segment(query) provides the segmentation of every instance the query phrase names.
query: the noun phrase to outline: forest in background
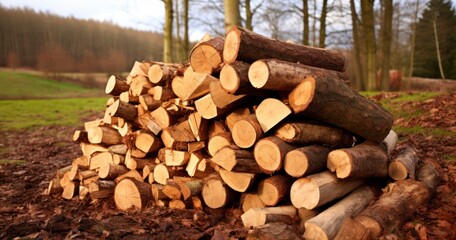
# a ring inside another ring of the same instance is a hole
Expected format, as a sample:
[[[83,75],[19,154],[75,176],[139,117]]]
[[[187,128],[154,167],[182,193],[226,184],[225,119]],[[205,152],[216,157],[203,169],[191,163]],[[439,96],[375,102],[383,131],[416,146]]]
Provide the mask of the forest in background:
[[[163,50],[163,34],[124,28],[110,23],[61,17],[50,13],[36,12],[30,9],[16,8],[6,8],[0,5],[0,67],[27,67],[46,72],[118,72],[127,71],[135,60],[148,59],[162,59]]]

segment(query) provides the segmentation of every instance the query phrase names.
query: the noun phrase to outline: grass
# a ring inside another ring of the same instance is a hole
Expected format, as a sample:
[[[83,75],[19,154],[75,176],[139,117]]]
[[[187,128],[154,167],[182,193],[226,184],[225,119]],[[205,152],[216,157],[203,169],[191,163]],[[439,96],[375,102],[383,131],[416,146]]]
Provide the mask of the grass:
[[[71,98],[67,99],[45,99],[23,100],[0,100],[0,130],[10,130],[27,129],[41,126],[56,125],[76,125],[81,123],[81,118],[94,112],[99,113],[105,109],[106,98]]]
[[[419,126],[404,127],[402,126],[394,125],[392,129],[398,133],[407,134],[421,134],[425,135],[430,136],[430,135],[439,137],[450,136],[456,136],[456,134],[450,131],[444,130],[446,129],[436,128],[426,128]]]
[[[50,79],[42,75],[30,73],[7,70],[0,70],[0,99],[32,99],[55,98],[63,98],[91,96],[100,96],[104,90],[91,88],[85,88],[79,85],[71,83],[62,82]]]
[[[13,164],[22,165],[26,163],[26,161],[24,160],[14,160],[4,159],[0,159],[0,165],[7,164]]]

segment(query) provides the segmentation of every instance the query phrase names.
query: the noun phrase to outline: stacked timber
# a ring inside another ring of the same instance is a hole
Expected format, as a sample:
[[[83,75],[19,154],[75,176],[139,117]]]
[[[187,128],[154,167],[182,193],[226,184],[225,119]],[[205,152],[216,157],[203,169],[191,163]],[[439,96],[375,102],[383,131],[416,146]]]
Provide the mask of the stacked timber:
[[[399,139],[392,129],[393,117],[389,112],[351,89],[345,71],[347,58],[341,52],[299,45],[268,38],[235,26],[225,37],[205,38],[194,47],[189,56],[189,64],[173,64],[147,61],[136,62],[127,78],[112,76],[108,79],[105,92],[110,95],[104,117],[85,123],[84,129],[74,132],[73,141],[80,143],[82,154],[69,166],[58,170],[56,178],[50,182],[47,194],[61,192],[64,199],[90,199],[94,201],[105,198],[113,198],[118,209],[123,210],[156,206],[184,209],[222,208],[240,205],[245,212],[242,219],[246,227],[260,227],[254,232],[255,236],[264,234],[280,238],[288,236],[302,236],[309,239],[327,239],[347,237],[349,233],[338,233],[339,228],[355,223],[366,236],[377,237],[378,232],[391,225],[391,221],[375,223],[372,214],[388,207],[388,197],[398,202],[424,194],[418,204],[424,203],[438,184],[438,172],[436,166],[428,164],[422,171],[414,171],[419,162],[414,150],[406,150],[393,159],[390,154]],[[368,183],[373,179],[383,179],[387,183],[389,174],[393,180],[405,181],[396,183],[405,191],[380,198],[377,203],[362,211],[376,199],[378,189]],[[276,222],[285,223],[292,227],[284,227]],[[352,219],[347,224],[343,219]]]

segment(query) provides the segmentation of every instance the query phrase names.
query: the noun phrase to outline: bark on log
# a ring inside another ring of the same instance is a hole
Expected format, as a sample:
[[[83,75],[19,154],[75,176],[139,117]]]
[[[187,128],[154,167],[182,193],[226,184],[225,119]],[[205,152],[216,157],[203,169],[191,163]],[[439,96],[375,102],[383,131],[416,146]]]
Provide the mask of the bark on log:
[[[360,179],[338,179],[335,174],[328,171],[327,171],[301,178],[295,181],[292,186],[290,192],[291,203],[297,208],[303,207],[307,209],[313,209],[334,200],[344,196],[362,184],[366,180]]]
[[[89,143],[88,136],[88,135],[87,131],[81,130],[75,130],[75,131],[72,138],[74,142],[78,142],[79,143],[83,142],[85,143]]]
[[[337,79],[328,75],[318,73],[308,77],[293,90],[288,96],[290,105],[295,113],[300,113],[313,119],[317,120],[337,126],[368,140],[381,143],[388,134],[393,123],[393,119],[392,115],[380,106],[364,97],[360,95]]]
[[[114,179],[123,174],[127,173],[130,170],[123,165],[110,164],[106,164],[104,165],[103,165],[99,168],[98,175],[101,179]]]
[[[152,111],[161,106],[162,102],[159,100],[155,100],[152,95],[145,94],[138,97],[139,102],[144,109],[148,111]]]
[[[155,101],[159,101],[164,102],[177,97],[172,90],[172,89],[164,87],[165,86],[156,86],[154,87],[153,88],[153,98]]]
[[[114,192],[114,200],[116,205],[119,210],[125,211],[132,208],[143,209],[148,206],[151,202],[152,196],[149,184],[142,182],[136,180],[132,178],[125,178],[116,185]]]
[[[392,179],[397,180],[403,180],[407,178],[415,179],[415,169],[418,163],[418,157],[416,152],[414,148],[407,148],[402,151],[389,163],[388,168],[388,174]]]
[[[142,182],[143,180],[142,176],[141,175],[137,170],[130,170],[130,171],[119,176],[114,180],[117,184],[118,183],[124,179],[127,178],[132,178],[137,180],[138,181]]]
[[[114,96],[118,96],[123,92],[124,92],[128,91],[130,86],[129,86],[125,80],[117,76],[113,75],[111,75],[110,78],[109,78],[105,88],[105,93]]]
[[[344,130],[319,123],[309,122],[286,122],[279,125],[274,134],[281,139],[286,142],[296,144],[304,145],[315,144],[319,144],[327,146],[333,148],[339,148],[348,147],[352,146],[353,142],[353,136],[348,132]]]
[[[398,141],[398,136],[395,131],[391,130],[390,130],[389,134],[386,136],[382,143],[382,144],[387,150],[388,155],[390,155],[396,145]]]
[[[122,137],[119,133],[118,131],[113,128],[105,126],[101,126],[99,127],[91,128],[88,132],[88,138],[90,142],[91,143],[96,144],[100,144],[100,143],[108,145],[113,145],[118,144],[122,142]]]
[[[293,62],[298,62],[306,65],[339,71],[344,71],[346,67],[346,58],[342,52],[326,49],[318,48],[295,44],[269,38],[239,27],[233,27],[226,36],[223,53],[223,59],[226,64],[239,60],[246,62],[251,63],[259,59],[267,59],[271,58]]]
[[[204,42],[199,44],[193,48],[189,55],[189,59],[191,67],[197,72],[208,74],[212,74],[213,72],[217,72],[221,69],[223,62],[223,55],[224,39],[221,37],[217,37]]]
[[[231,129],[232,138],[235,144],[241,148],[249,148],[253,146],[263,135],[263,131],[259,123],[255,114],[248,115],[250,116],[242,118],[236,122],[233,126],[232,131]]]
[[[123,118],[126,120],[134,122],[137,116],[137,111],[134,105],[117,100],[117,101],[113,103],[110,107],[111,115],[114,116]]]
[[[333,239],[336,235],[344,219],[355,216],[360,212],[374,199],[375,195],[372,189],[368,186],[364,186],[359,188],[335,204],[305,223],[305,231],[303,237],[306,239],[317,239],[326,240]]]
[[[342,178],[354,177],[358,178],[369,177],[384,177],[388,175],[388,155],[386,149],[382,146],[372,142],[368,141],[350,148],[340,149],[329,152],[327,160],[327,166],[332,172],[336,172],[338,178]]]
[[[70,182],[63,187],[62,198],[68,200],[70,200],[74,197],[78,195],[79,191],[79,183],[77,182]]]
[[[284,164],[284,169],[287,174],[293,177],[298,178],[323,171],[326,167],[327,161],[327,156],[331,150],[330,148],[318,145],[312,145],[295,149],[289,152],[285,155]]]
[[[228,206],[233,202],[235,198],[235,194],[233,190],[227,186],[225,184],[221,179],[213,178],[206,181],[203,187],[202,192],[202,196],[205,203],[209,208],[215,209]]]
[[[283,165],[283,162],[287,153],[296,148],[292,145],[286,143],[279,138],[275,136],[271,136],[264,138],[257,142],[254,148],[254,157],[257,164],[262,169],[264,173],[273,173],[281,169]]]
[[[297,215],[297,209],[292,206],[281,206],[279,207],[253,208],[244,213],[241,217],[243,223],[245,227],[255,227],[274,222],[284,222],[290,225],[294,223],[294,219]]]
[[[180,66],[176,66],[175,64],[169,64],[161,65],[155,64],[150,67],[147,74],[150,81],[155,84],[158,85],[163,86],[167,84],[168,83],[170,83],[175,76],[175,72],[177,71]]]
[[[283,175],[275,175],[261,181],[258,185],[258,190],[257,188],[258,195],[263,203],[267,206],[275,206],[283,199],[289,194],[292,183],[293,183],[291,178]]]
[[[245,107],[241,107],[237,109],[236,109],[227,115],[225,121],[227,126],[230,131],[232,131],[235,123],[240,120],[244,118],[249,116],[251,114],[249,108]]]
[[[272,98],[268,98],[263,100],[257,108],[255,112],[256,117],[262,129],[265,133],[274,127],[292,113],[290,108],[286,104],[281,101],[277,99]]]
[[[246,192],[253,184],[256,175],[251,173],[246,173],[232,172],[221,169],[219,173],[223,181],[232,189],[238,192]]]
[[[253,154],[251,151],[239,149],[237,146],[226,146],[218,151],[212,158],[212,162],[220,166],[224,169],[228,171],[242,172],[257,173],[261,173],[261,169],[258,166],[254,159]]]
[[[347,79],[341,79],[341,77],[346,77],[342,72],[307,66],[299,63],[287,62],[274,59],[263,59],[255,62],[249,67],[248,77],[250,82],[253,87],[263,89],[274,90],[291,91],[305,79],[310,76],[318,72],[324,72],[325,74],[332,75],[342,81]]]
[[[183,200],[186,200],[193,196],[196,196],[200,194],[202,190],[203,186],[202,180],[190,180],[179,184],[179,187],[182,194]]]

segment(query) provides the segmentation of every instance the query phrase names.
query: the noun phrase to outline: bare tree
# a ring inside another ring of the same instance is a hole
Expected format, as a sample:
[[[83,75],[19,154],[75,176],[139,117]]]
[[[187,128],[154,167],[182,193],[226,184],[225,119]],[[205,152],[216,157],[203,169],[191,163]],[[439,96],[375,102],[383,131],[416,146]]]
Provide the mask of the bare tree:
[[[241,20],[239,6],[239,0],[224,0],[225,20],[225,31],[228,31],[231,27],[236,26],[241,26]]]
[[[189,48],[189,0],[183,0],[183,13],[184,31],[184,35],[183,52],[186,54],[188,54],[190,49]]]
[[[266,0],[261,0],[257,5],[253,7],[253,9],[252,10],[251,0],[244,0],[245,18],[245,28],[249,30],[253,31],[253,18],[254,16],[261,7],[265,1]]]
[[[365,75],[364,79],[367,81],[367,90],[374,90],[376,83],[376,40],[375,36],[374,15],[374,0],[361,0],[361,5],[362,27],[362,31],[364,39],[364,47],[365,51],[364,54],[366,57],[366,65],[364,73]]]
[[[415,9],[413,17],[412,28],[410,49],[409,68],[408,77],[411,78],[413,73],[414,63],[414,59],[416,35],[416,27],[418,16],[419,10],[420,0],[416,0]]]
[[[381,70],[381,88],[384,92],[389,90],[389,75],[391,50],[392,30],[393,5],[393,0],[383,0],[384,9],[383,13],[382,26],[382,47]]]
[[[164,40],[164,44],[163,61],[168,63],[172,61],[172,47],[173,39],[172,35],[173,29],[173,4],[172,0],[161,0],[164,2],[165,6],[165,19]]]
[[[436,51],[438,63],[440,74],[442,79],[445,80],[445,77],[442,65],[442,61],[440,51],[440,47],[438,35],[438,31],[436,21],[437,23],[437,12],[434,12],[434,17],[432,21],[434,35],[436,47]]]
[[[356,11],[355,0],[350,0],[350,5],[352,24],[352,28],[353,48],[353,52],[355,63],[355,67],[357,71],[357,77],[356,77],[358,85],[357,88],[361,90],[365,90],[365,85],[363,79],[364,75],[363,72],[363,68],[361,62],[361,51],[360,47],[359,26],[359,20],[358,15]]]
[[[320,18],[320,22],[319,41],[319,46],[320,48],[324,48],[326,45],[325,46],[326,34],[326,18],[328,11],[328,0],[323,0],[322,8]]]

